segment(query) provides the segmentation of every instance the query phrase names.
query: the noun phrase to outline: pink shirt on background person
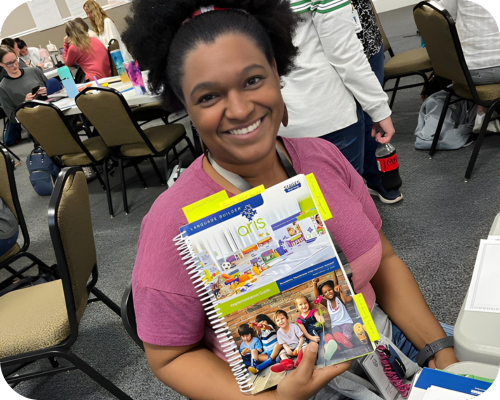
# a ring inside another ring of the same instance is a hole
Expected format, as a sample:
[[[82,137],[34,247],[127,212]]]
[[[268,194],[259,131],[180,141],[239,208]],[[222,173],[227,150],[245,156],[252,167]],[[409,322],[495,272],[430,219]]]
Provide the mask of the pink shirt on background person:
[[[64,62],[67,66],[71,66],[77,64],[81,67],[85,74],[87,80],[93,80],[94,75],[98,79],[112,76],[107,48],[101,43],[99,39],[90,36],[90,46],[92,50],[88,52],[83,52],[74,45],[64,42],[64,47],[63,56]]]
[[[185,346],[201,341],[218,356],[224,359],[222,351],[183,263],[173,240],[180,233],[179,228],[188,223],[181,208],[224,189],[211,179],[202,168],[201,156],[180,176],[175,185],[159,196],[142,222],[137,255],[132,278],[138,336],[146,343],[162,346]],[[369,308],[373,308],[376,296],[370,283],[380,264],[382,249],[378,232],[382,223],[375,206],[365,187],[363,180],[335,146],[329,142],[318,138],[282,139],[291,158],[294,169],[299,174],[314,173],[333,216],[325,223],[343,251],[353,270],[354,291],[363,294]]]

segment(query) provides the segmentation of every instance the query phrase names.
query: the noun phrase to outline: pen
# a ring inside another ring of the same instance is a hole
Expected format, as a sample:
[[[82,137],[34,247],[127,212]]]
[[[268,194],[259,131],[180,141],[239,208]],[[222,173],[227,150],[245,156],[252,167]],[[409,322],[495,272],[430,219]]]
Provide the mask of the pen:
[[[129,91],[133,89],[133,87],[126,89],[120,92],[123,93]]]

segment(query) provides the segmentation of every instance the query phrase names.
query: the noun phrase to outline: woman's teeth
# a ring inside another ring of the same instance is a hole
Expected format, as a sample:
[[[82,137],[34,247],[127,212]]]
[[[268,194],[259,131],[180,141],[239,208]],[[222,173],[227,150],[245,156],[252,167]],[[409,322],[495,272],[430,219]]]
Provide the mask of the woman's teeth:
[[[261,119],[260,119],[253,124],[245,128],[240,129],[230,130],[229,133],[233,135],[240,135],[247,134],[252,132],[259,127],[261,123]]]

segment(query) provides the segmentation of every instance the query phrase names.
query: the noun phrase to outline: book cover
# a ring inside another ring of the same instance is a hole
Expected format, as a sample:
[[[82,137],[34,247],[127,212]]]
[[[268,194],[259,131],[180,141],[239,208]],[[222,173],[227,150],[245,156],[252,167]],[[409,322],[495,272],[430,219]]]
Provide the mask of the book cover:
[[[252,196],[239,195],[242,200],[186,225],[181,228],[182,243],[180,249],[185,258],[191,257],[190,272],[218,336],[242,390],[256,393],[274,386],[293,368],[300,356],[300,350],[312,340],[318,342],[319,350],[315,369],[363,356],[374,351],[373,341],[378,337],[369,311],[361,294],[355,295],[342,267],[323,218],[330,218],[329,211],[325,213],[319,188],[309,188],[310,176],[298,175]]]

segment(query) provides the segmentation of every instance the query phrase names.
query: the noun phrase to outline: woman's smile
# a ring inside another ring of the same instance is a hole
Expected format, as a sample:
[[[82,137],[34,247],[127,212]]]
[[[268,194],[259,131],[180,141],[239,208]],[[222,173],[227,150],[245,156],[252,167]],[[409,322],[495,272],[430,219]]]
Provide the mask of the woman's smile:
[[[260,118],[255,122],[244,127],[242,127],[234,128],[224,133],[228,133],[232,135],[236,135],[240,136],[241,135],[245,135],[253,133],[260,127],[264,117]]]

